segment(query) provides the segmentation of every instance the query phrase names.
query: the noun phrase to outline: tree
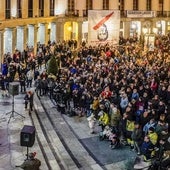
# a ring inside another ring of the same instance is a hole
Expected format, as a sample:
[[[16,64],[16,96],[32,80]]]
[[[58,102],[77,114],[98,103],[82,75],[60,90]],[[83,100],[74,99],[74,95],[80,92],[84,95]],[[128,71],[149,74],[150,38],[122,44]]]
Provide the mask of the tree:
[[[52,74],[56,76],[56,75],[58,72],[58,64],[54,55],[52,56],[51,57],[48,64],[48,70],[47,68],[48,74]]]

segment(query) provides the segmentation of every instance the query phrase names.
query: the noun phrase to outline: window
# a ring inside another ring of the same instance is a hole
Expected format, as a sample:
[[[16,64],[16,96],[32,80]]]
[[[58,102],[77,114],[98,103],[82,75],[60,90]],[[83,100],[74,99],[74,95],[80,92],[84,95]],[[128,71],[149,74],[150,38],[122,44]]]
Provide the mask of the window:
[[[164,0],[159,0],[159,11],[160,11],[164,12],[163,11]]]
[[[22,18],[22,9],[21,0],[17,0],[17,16],[18,18]]]
[[[28,0],[28,17],[33,17],[33,0]]]
[[[152,7],[151,9],[151,0],[147,0],[146,3],[146,9],[147,11],[151,11]]]
[[[74,0],[68,0],[68,11],[74,11],[75,7],[74,4]]]
[[[138,10],[138,0],[133,0],[133,10]]]
[[[93,5],[92,0],[86,0],[86,9],[88,10],[92,10],[93,9],[92,5],[92,3]]]
[[[44,0],[39,0],[39,17],[43,17],[44,15]]]
[[[55,0],[50,0],[50,16],[54,16],[54,12]]]
[[[109,8],[109,0],[103,0],[103,8],[104,10],[108,10]]]
[[[124,11],[124,0],[119,0],[119,10]]]
[[[5,17],[6,19],[10,19],[11,13],[11,1],[9,0],[4,1],[6,2],[5,7]]]

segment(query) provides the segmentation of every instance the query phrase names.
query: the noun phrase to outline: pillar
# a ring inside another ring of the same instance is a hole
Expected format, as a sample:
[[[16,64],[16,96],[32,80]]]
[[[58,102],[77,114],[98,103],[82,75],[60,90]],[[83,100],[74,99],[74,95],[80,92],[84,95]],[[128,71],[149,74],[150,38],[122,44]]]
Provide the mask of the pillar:
[[[124,9],[127,10],[133,10],[133,0],[125,0],[124,3]]]
[[[130,21],[125,21],[124,24],[124,37],[127,38],[130,36]]]
[[[17,37],[16,33],[17,35],[17,30],[14,26],[14,28],[12,28],[12,54],[14,52],[16,48]]]
[[[57,22],[56,29],[57,27],[56,32],[56,41],[63,41],[64,39],[64,23],[62,22]]]
[[[153,1],[152,2],[152,11],[159,11],[159,0],[155,0]]]
[[[109,9],[111,9],[118,10],[119,2],[119,0],[115,0],[113,1],[114,0],[109,0]]]
[[[82,22],[78,22],[78,46],[81,44],[82,40]]]
[[[4,30],[1,30],[0,33],[0,71],[1,69],[1,64],[3,61],[3,57],[4,51],[3,47],[4,43]]]
[[[47,44],[50,39],[50,31],[52,30],[48,29],[49,28],[48,25],[50,24],[46,23],[45,24],[45,44]]]
[[[44,17],[48,17],[49,16],[49,12],[50,6],[49,1],[45,0],[44,3]]]
[[[0,21],[3,20],[5,20],[5,0],[0,0]]]
[[[138,10],[146,10],[146,0],[139,0],[138,3],[139,1],[138,8],[139,6]]]
[[[23,29],[24,33],[23,32],[24,35],[23,40],[24,46],[24,48],[25,50],[28,44],[28,26],[26,25],[22,27],[24,28]]]
[[[103,1],[101,0],[93,0],[93,9],[95,10],[99,10],[103,9]]]
[[[35,24],[34,27],[34,55],[36,55],[37,51],[37,36],[38,30],[39,28],[37,24]]]
[[[28,18],[28,0],[22,0],[22,18]]]

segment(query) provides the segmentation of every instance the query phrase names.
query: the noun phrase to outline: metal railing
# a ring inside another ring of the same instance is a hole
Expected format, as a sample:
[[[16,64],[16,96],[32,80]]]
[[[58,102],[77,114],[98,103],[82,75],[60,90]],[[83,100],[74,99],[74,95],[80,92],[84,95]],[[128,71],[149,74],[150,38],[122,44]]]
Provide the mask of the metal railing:
[[[65,16],[70,17],[79,17],[79,10],[66,10],[65,12]]]

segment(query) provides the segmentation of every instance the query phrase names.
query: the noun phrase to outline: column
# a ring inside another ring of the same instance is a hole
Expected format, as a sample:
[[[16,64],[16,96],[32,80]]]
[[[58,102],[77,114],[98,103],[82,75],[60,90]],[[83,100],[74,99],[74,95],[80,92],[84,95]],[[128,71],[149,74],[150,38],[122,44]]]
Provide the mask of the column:
[[[22,18],[28,18],[28,0],[22,0]]]
[[[0,21],[5,19],[5,0],[0,0]]]
[[[152,1],[152,10],[155,11],[159,11],[159,0],[156,0]],[[166,1],[167,0],[165,0],[165,1]]]
[[[123,9],[128,10],[133,10],[133,0],[125,0],[124,5],[125,8]]]
[[[1,64],[3,61],[3,57],[4,51],[3,47],[4,43],[4,30],[1,30],[0,33],[0,71],[1,69]]]
[[[14,28],[12,28],[12,54],[14,52],[16,48],[17,36],[17,30],[14,26]]]
[[[165,0],[163,1],[164,3],[163,7],[164,11],[168,11],[169,13],[170,9],[170,0]]]
[[[146,0],[140,0],[137,2],[139,2],[138,7],[139,5],[139,10],[146,10]]]
[[[62,22],[57,22],[56,36],[56,41],[63,41],[64,39],[64,23]]]
[[[34,25],[34,55],[36,55],[37,51],[37,35],[39,27],[38,25]]]
[[[24,33],[23,39],[23,43],[24,47],[23,47],[25,50],[28,44],[28,26],[26,25],[24,26],[23,27],[23,33],[24,31],[23,35]]]
[[[39,6],[38,5],[39,1],[36,1],[34,0],[33,11],[33,16],[35,17],[39,17]]]
[[[44,3],[44,17],[48,17],[49,16],[49,12],[50,6],[49,5],[49,1],[45,0]]]
[[[93,9],[95,10],[99,10],[103,9],[103,0],[93,0]]]
[[[116,9],[117,11],[119,4],[119,0],[116,0],[112,1],[114,0],[109,0],[109,9],[114,9],[115,10]]]
[[[130,21],[125,21],[124,24],[124,38],[128,38],[130,35]]]
[[[48,29],[49,28],[48,25],[50,24],[46,23],[45,24],[45,44],[47,44],[50,38],[50,31],[52,30]]]
[[[81,44],[82,40],[82,22],[78,22],[78,46]]]

